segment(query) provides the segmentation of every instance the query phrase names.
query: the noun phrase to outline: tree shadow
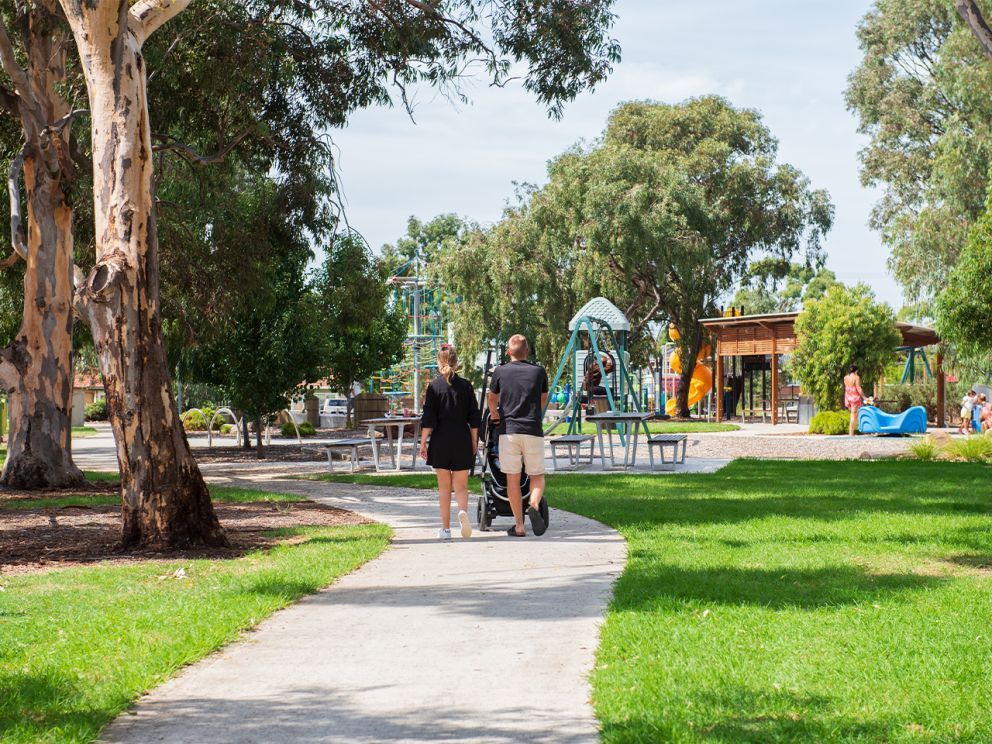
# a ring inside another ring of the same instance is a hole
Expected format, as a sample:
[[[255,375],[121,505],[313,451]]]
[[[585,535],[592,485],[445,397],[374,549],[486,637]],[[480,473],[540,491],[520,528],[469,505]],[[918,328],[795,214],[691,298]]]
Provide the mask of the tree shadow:
[[[939,577],[905,573],[875,574],[855,566],[843,565],[812,569],[779,568],[771,570],[725,566],[706,568],[686,568],[674,565],[632,561],[615,589],[614,611],[675,608],[687,602],[700,602],[708,605],[755,606],[772,609],[795,608],[809,609],[866,603],[894,597],[901,593],[932,587],[946,580]]]
[[[770,743],[787,744],[807,742],[874,742],[889,741],[892,735],[899,732],[899,722],[884,718],[857,718],[837,713],[834,701],[824,696],[789,692],[785,690],[762,692],[729,684],[724,691],[696,690],[687,695],[693,702],[692,712],[685,711],[685,720],[637,715],[619,720],[610,718],[602,723],[603,738],[610,741],[653,742],[685,739],[687,732],[692,732],[690,740],[747,744]]]

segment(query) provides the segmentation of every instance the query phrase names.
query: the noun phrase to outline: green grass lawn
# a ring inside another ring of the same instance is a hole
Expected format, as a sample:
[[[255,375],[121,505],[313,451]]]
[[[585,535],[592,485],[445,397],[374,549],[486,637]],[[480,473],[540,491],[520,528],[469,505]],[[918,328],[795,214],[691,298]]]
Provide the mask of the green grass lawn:
[[[94,740],[103,726],[144,692],[172,676],[181,666],[194,662],[232,640],[276,610],[323,587],[377,555],[387,546],[391,531],[384,525],[280,529],[276,534],[304,538],[301,542],[226,560],[185,560],[127,565],[100,565],[27,575],[0,576],[0,742],[88,742]],[[295,500],[299,497],[226,489],[213,489],[218,500],[241,501],[264,499]],[[171,578],[178,568],[186,570],[186,579]]]
[[[672,476],[551,476],[548,491],[552,504],[617,527],[629,543],[629,560],[606,619],[592,681],[595,707],[606,742],[992,742],[992,467],[957,463],[738,461],[716,474]],[[417,486],[411,476],[401,476],[400,485]],[[430,477],[417,476],[420,486],[433,487]]]
[[[88,437],[96,435],[99,431],[95,428],[90,426],[74,426],[71,431],[73,437]]]

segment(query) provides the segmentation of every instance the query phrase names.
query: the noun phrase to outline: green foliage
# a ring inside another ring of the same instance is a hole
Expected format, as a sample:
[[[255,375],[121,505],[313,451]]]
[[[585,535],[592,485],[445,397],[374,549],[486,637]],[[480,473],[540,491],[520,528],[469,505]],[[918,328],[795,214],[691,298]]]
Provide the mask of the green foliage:
[[[539,360],[553,364],[567,337],[567,321],[587,299],[602,294],[624,309],[631,321],[635,362],[651,347],[650,324],[673,320],[681,329],[680,350],[689,376],[703,340],[698,320],[712,313],[718,299],[735,286],[751,260],[766,255],[786,259],[803,252],[811,263],[817,261],[822,237],[832,222],[832,208],[825,192],[813,190],[804,176],[792,166],[775,163],[777,144],[756,111],[737,109],[721,98],[710,96],[678,104],[626,103],[612,113],[602,138],[589,148],[574,147],[550,163],[548,185],[521,193],[522,201],[492,230],[475,232],[443,258],[442,277],[451,291],[463,299],[454,314],[459,339],[471,338],[469,355],[488,339],[502,339],[511,332],[523,332],[535,342]]]
[[[107,421],[109,414],[107,401],[104,397],[85,406],[84,413],[85,420],[90,421]]]
[[[973,357],[988,356],[992,351],[992,211],[986,211],[974,226],[957,264],[951,272],[946,285],[936,304],[937,326],[944,340],[957,345],[960,353]]]
[[[250,239],[253,249],[244,259],[258,261],[254,270],[257,280],[249,293],[233,292],[223,312],[197,316],[198,344],[182,348],[183,378],[216,387],[235,410],[242,412],[251,421],[257,421],[285,408],[300,386],[320,379],[320,362],[327,344],[322,313],[305,279],[305,269],[312,256],[305,215],[299,211],[294,200],[295,190],[266,177],[245,181],[236,195],[231,218],[217,224],[211,237],[218,250],[231,253]]]
[[[871,223],[891,251],[890,266],[911,300],[931,300],[945,287],[972,224],[983,211],[992,156],[992,67],[951,3],[940,0],[877,0],[857,29],[864,60],[850,77],[846,101],[860,118],[860,131],[871,139],[861,154],[863,183],[883,189],[882,197],[873,210]]]
[[[837,283],[836,275],[824,267],[815,268],[778,258],[764,258],[751,262],[731,303],[735,307],[744,307],[744,314],[760,314],[797,311],[805,300],[820,299],[829,287]]]
[[[850,418],[851,415],[849,410],[838,410],[834,411],[824,410],[816,413],[811,420],[808,431],[812,434],[835,435],[849,434]]]
[[[909,448],[915,458],[921,461],[932,461],[936,460],[940,452],[940,448],[932,437],[926,437],[921,440],[916,441],[911,444]]]
[[[182,418],[183,426],[186,431],[206,432],[215,414],[215,409],[209,406],[205,406],[199,409],[192,409],[188,410],[182,414]],[[214,420],[215,430],[222,425],[223,417]]]
[[[226,423],[220,426],[220,433],[225,435],[231,433],[234,429],[234,425]]]
[[[937,421],[937,388],[935,380],[925,380],[906,385],[898,384],[886,384],[883,392],[884,400],[878,401],[879,407],[883,410],[890,413],[898,413],[915,406],[922,406],[926,409],[928,420]],[[953,383],[945,382],[945,398],[948,410],[955,413],[955,404],[963,394],[960,383]]]
[[[282,437],[292,438],[296,438],[298,429],[300,436],[313,436],[316,432],[315,427],[308,421],[304,421],[296,425],[292,422],[286,422],[281,425],[280,429]]]
[[[387,276],[392,276],[404,265],[419,256],[426,266],[434,264],[442,252],[452,250],[467,234],[474,226],[454,214],[441,214],[425,223],[413,216],[408,219],[406,235],[397,240],[395,245],[383,245],[380,253],[383,270]]]
[[[352,384],[400,360],[407,329],[406,317],[402,307],[390,306],[386,267],[372,256],[365,241],[356,233],[346,232],[337,235],[328,250],[324,262],[313,281],[314,302],[319,314],[321,331],[324,341],[318,360],[321,375],[329,379],[336,388],[351,395]]]
[[[901,342],[901,337],[895,326],[894,313],[888,305],[876,302],[872,291],[864,284],[853,287],[833,286],[820,300],[808,302],[796,322],[797,348],[792,357],[792,371],[807,394],[811,395],[820,410],[832,410],[843,401],[843,379],[852,364],[858,365],[863,387],[867,395],[895,353],[895,349]]]
[[[954,438],[948,441],[944,449],[945,453],[949,458],[971,462],[992,462],[992,436],[988,435],[975,434],[960,438]]]

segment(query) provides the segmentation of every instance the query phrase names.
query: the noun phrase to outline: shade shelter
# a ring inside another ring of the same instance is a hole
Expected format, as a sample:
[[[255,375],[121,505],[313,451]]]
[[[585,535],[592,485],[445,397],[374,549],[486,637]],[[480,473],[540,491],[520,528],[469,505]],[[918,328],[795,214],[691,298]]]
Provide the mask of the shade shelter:
[[[798,346],[795,329],[798,312],[757,315],[711,318],[700,321],[704,328],[715,337],[715,355],[716,361],[715,388],[717,392],[717,420],[724,419],[724,401],[722,393],[725,383],[725,363],[735,357],[770,357],[771,385],[770,411],[772,424],[779,424],[779,358],[794,351]],[[899,349],[914,352],[938,344],[941,339],[933,329],[897,320],[895,325],[903,338]],[[936,355],[937,405],[937,419],[942,424],[945,420],[945,401],[943,361],[942,354]]]

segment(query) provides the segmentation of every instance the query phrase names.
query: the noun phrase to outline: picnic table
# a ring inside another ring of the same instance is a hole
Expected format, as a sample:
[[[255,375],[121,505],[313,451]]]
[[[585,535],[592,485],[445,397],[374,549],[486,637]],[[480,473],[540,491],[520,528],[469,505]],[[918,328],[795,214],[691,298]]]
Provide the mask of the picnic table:
[[[594,423],[597,428],[596,436],[599,443],[601,461],[605,470],[605,450],[603,436],[604,428],[607,433],[609,444],[611,465],[616,467],[616,463],[613,438],[615,432],[620,433],[620,439],[624,446],[624,456],[622,466],[626,468],[631,468],[636,464],[637,446],[642,428],[646,437],[650,437],[650,432],[646,423],[654,417],[654,412],[638,412],[608,412],[593,414],[586,417],[586,421]]]
[[[367,419],[364,423],[368,426],[369,437],[372,443],[374,465],[377,472],[381,472],[381,446],[384,440],[389,446],[393,470],[401,471],[405,429],[408,425],[413,427],[412,448],[412,454],[410,464],[410,469],[416,469],[416,461],[421,420],[420,416],[387,416],[385,417]]]

